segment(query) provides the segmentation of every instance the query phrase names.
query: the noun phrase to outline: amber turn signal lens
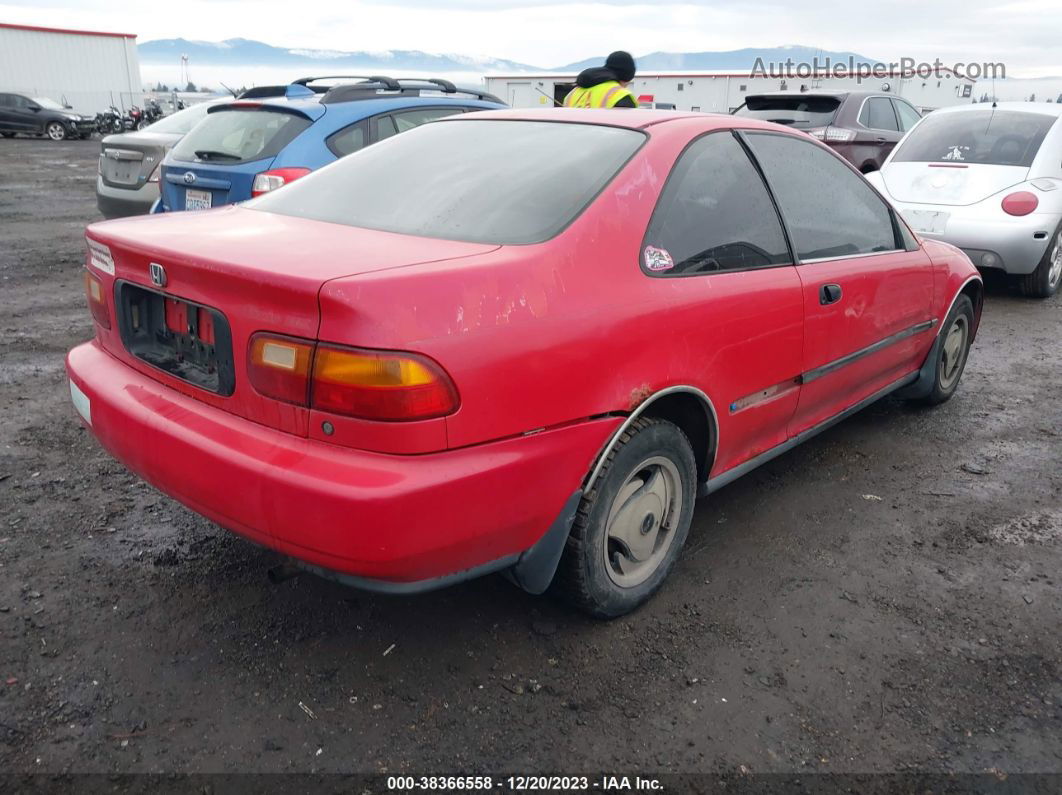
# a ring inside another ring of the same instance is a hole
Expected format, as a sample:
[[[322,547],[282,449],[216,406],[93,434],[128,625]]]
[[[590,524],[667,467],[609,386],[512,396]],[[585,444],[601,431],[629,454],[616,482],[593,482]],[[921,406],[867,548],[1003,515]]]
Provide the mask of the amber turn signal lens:
[[[111,328],[110,314],[107,305],[106,296],[102,282],[86,269],[84,273],[85,290],[88,306],[95,321],[106,330]]]
[[[311,406],[316,409],[367,419],[382,421],[403,421],[429,419],[450,414],[458,408],[459,401],[456,389],[450,378],[437,363],[423,356],[410,353],[335,347],[319,344],[314,362]]]
[[[309,377],[314,348],[313,343],[284,336],[260,333],[252,336],[249,347],[248,374],[252,386],[261,394],[287,402],[305,406],[308,402],[309,388]]]

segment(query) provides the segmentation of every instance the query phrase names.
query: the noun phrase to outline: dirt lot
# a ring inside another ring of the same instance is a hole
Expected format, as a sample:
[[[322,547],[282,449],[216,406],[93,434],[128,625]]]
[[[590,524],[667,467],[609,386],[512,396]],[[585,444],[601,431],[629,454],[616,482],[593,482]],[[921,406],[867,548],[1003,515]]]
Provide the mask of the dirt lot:
[[[264,575],[277,558],[200,519],[132,476],[102,452],[70,407],[62,355],[92,333],[81,286],[82,229],[95,219],[94,180],[98,142],[63,142],[0,140],[0,272],[4,313],[0,324],[0,769],[23,772],[350,771],[404,773],[504,772],[767,771],[1062,771],[1062,299],[1026,301],[995,283],[959,394],[941,408],[925,411],[888,399],[700,503],[687,548],[670,582],[650,605],[624,620],[598,624],[492,577],[422,597],[390,598],[366,595],[307,575],[274,587]]]

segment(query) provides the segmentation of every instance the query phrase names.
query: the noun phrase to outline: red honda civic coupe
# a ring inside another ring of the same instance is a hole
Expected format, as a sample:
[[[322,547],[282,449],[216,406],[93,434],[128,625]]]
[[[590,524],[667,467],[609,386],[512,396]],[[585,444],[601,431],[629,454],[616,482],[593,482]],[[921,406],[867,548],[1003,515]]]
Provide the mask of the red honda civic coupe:
[[[850,165],[807,135],[753,119],[685,113],[553,109],[475,113],[435,121],[338,161],[274,193],[231,208],[97,223],[87,228],[86,289],[97,336],[68,353],[71,398],[84,421],[110,453],[156,487],[224,527],[289,556],[302,567],[360,587],[398,593],[426,590],[498,570],[532,594],[551,588],[594,616],[615,617],[641,604],[662,584],[686,540],[696,500],[889,393],[938,404],[956,391],[979,320],[983,284],[966,256],[948,244],[920,239]]]

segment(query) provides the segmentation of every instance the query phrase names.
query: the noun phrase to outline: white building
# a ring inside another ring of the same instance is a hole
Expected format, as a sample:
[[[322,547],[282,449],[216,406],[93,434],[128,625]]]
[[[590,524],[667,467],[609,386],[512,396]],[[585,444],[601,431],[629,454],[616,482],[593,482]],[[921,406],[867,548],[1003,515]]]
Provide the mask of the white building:
[[[37,27],[0,23],[0,91],[48,98],[72,106],[76,112],[91,115],[113,104],[123,111],[133,105],[144,105],[135,34],[95,32]]]
[[[629,87],[642,105],[689,111],[728,113],[740,106],[747,95],[774,91],[829,90],[887,91],[903,97],[923,111],[973,101],[975,80],[956,77],[949,72],[939,76],[902,78],[897,74],[882,78],[835,77],[831,76],[786,78],[755,76],[740,72],[700,71],[667,73],[659,72],[639,73]],[[514,107],[538,107],[561,103],[574,84],[576,75],[551,73],[496,76],[486,77],[487,90]]]

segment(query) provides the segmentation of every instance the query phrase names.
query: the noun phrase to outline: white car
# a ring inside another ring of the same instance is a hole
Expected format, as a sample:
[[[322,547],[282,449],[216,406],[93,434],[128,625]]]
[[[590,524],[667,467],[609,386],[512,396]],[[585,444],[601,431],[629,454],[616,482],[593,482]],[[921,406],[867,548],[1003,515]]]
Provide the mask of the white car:
[[[920,236],[947,241],[962,249],[977,267],[1000,269],[1015,276],[1024,294],[1044,298],[1057,292],[1062,278],[1062,104],[1014,102],[993,104],[974,104],[937,110],[920,120],[889,155],[880,171],[867,175],[868,180],[888,198]]]

